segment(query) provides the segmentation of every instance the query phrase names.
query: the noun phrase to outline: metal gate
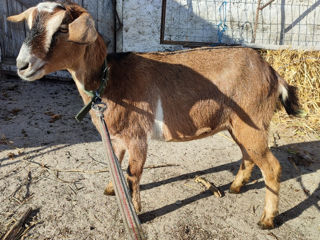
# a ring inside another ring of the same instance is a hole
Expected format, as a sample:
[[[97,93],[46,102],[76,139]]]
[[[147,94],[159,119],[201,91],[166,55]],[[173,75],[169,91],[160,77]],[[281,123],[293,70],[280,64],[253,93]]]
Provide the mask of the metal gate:
[[[15,59],[18,54],[23,41],[25,39],[28,29],[25,23],[10,23],[5,19],[9,16],[17,14],[43,1],[39,0],[0,0],[0,67],[2,71],[15,72]],[[103,37],[108,46],[108,52],[113,52],[115,44],[115,32],[114,28],[115,22],[114,8],[115,0],[74,0],[72,1],[86,8],[93,17],[96,23],[96,28]],[[53,77],[69,77],[69,75],[64,72],[58,72],[50,75]]]
[[[162,0],[162,17],[160,42],[164,44],[193,45],[218,45],[225,44],[229,45],[236,44],[244,45],[262,48],[277,48],[285,46],[293,48],[316,49],[320,49],[320,0]]]

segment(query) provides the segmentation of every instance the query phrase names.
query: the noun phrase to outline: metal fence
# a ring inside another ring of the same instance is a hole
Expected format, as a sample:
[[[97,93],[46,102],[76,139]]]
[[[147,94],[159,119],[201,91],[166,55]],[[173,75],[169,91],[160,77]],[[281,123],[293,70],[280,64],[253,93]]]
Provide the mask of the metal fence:
[[[264,46],[267,48],[276,48],[280,45],[290,46],[294,48],[312,48],[316,49],[320,48],[320,0],[212,0],[163,0],[161,32],[161,42],[171,44],[236,44]]]

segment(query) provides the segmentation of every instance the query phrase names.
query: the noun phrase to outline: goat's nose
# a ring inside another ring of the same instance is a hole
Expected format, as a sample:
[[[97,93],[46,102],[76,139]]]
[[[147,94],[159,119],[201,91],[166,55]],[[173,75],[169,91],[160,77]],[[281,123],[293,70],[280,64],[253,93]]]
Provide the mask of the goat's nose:
[[[29,64],[29,63],[24,61],[18,60],[17,61],[17,65],[16,63],[18,70],[24,70],[28,68]]]

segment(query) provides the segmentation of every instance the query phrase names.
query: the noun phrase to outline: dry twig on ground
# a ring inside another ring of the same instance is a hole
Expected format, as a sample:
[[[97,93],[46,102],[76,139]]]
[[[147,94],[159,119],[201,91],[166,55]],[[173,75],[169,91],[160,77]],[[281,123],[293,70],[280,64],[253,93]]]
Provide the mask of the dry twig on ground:
[[[32,208],[28,208],[23,214],[10,228],[3,237],[2,240],[16,240],[21,238],[25,232],[26,229],[30,229],[25,227],[26,221],[28,219],[32,212]]]
[[[221,192],[214,184],[210,182],[205,179],[198,176],[194,179],[196,181],[194,182],[200,183],[204,186],[205,186],[206,189],[211,191],[217,198],[221,198],[222,197],[222,193]]]

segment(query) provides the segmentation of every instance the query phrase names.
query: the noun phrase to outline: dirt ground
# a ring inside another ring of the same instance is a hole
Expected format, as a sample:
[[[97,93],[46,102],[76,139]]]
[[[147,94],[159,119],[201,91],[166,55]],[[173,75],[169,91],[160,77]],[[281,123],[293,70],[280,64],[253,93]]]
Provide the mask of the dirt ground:
[[[17,219],[31,206],[32,214],[25,222],[23,239],[68,239],[73,240],[96,239],[128,239],[125,231],[115,197],[105,196],[103,192],[109,178],[100,138],[88,117],[81,123],[75,122],[74,117],[83,105],[73,82],[42,80],[31,83],[22,81],[17,78],[1,77],[0,90],[0,236],[3,236]],[[279,215],[277,219],[277,227],[272,230],[260,230],[256,224],[262,213],[265,193],[264,184],[260,171],[256,168],[253,173],[252,180],[238,195],[229,194],[228,189],[238,169],[241,157],[240,150],[225,131],[212,137],[185,143],[165,143],[157,141],[150,141],[148,157],[141,184],[142,211],[139,215],[144,230],[149,239],[173,240],[186,239],[257,239],[261,240],[304,239],[320,239],[320,143],[319,136],[306,136],[302,139],[294,136],[292,129],[272,124],[269,142],[273,152],[280,162],[283,169],[281,180]],[[200,176],[214,183],[225,195],[221,198],[217,198],[194,181],[195,176]]]

